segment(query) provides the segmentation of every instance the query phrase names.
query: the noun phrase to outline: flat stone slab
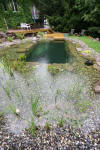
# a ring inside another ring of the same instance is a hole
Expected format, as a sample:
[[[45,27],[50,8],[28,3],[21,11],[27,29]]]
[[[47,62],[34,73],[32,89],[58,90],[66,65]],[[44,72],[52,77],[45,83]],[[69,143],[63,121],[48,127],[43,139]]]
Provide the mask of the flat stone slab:
[[[100,65],[100,57],[99,56],[96,58],[96,62],[99,67]]]
[[[94,85],[94,89],[95,93],[100,93],[100,80],[98,80]]]
[[[30,37],[26,38],[22,40],[16,39],[18,40],[14,40],[11,42],[7,41],[0,44],[0,48],[10,47],[8,46],[10,46],[19,44],[24,43],[28,41],[30,41],[34,43],[37,41],[35,37],[35,40],[34,37]]]
[[[100,66],[96,64],[95,65],[94,63],[93,68],[95,68],[95,69],[100,71]]]

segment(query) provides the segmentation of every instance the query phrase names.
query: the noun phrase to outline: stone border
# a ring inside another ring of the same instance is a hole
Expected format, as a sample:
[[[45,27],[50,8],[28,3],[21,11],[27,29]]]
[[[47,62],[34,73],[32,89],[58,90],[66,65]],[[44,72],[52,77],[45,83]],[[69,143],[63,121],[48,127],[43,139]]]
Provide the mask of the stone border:
[[[83,41],[76,39],[66,37],[65,40],[69,41],[74,44],[78,46],[76,46],[76,51],[83,57],[89,60],[92,60],[94,63],[93,67],[98,70],[100,70],[100,53],[95,51],[95,50],[89,47],[88,48],[88,44],[87,46]]]
[[[87,46],[83,41],[76,39],[65,37],[64,40],[67,40],[74,44],[75,44],[79,45],[76,47],[77,52],[83,57],[90,60],[93,60],[94,64],[93,67],[98,70],[100,70],[100,53],[97,52],[93,49]],[[44,38],[33,37],[30,37],[26,38],[22,40],[16,39],[18,40],[14,40],[11,42],[7,41],[2,43],[0,43],[0,48],[4,48],[19,44],[26,43],[24,42],[30,41],[34,43],[37,43],[38,40],[44,40]]]
[[[12,41],[12,42],[7,41],[2,43],[0,43],[0,48],[7,48],[7,47],[15,45],[24,43],[28,41],[30,41],[34,43],[36,43],[38,40],[38,38],[34,37],[29,37],[27,38],[26,38],[22,40],[17,39]]]

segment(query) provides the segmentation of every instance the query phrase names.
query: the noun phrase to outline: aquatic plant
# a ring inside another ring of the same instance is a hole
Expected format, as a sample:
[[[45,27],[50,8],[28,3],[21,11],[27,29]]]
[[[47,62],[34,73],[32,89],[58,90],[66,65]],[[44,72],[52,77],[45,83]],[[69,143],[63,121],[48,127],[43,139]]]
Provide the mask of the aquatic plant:
[[[65,120],[63,117],[58,121],[58,125],[61,127],[63,127]]]
[[[19,109],[15,109],[17,108],[13,105],[9,105],[9,109],[14,115],[19,116]]]
[[[42,38],[44,34],[43,32],[42,32],[38,32],[38,36],[39,34]]]
[[[48,111],[44,111],[42,115],[43,116],[47,115],[49,113],[49,109]]]
[[[24,39],[24,35],[22,34],[16,34],[16,37],[21,40]]]
[[[12,66],[14,70],[21,72],[25,72],[27,70],[26,61],[26,56],[22,55],[19,55],[19,56],[16,61],[13,62]]]
[[[52,65],[48,65],[48,71],[53,75],[57,75],[55,74],[59,73],[59,70],[53,63]]]
[[[10,86],[8,82],[7,83],[7,87],[2,86],[3,89],[7,96],[11,99],[10,88]]]
[[[55,104],[56,104],[58,96],[61,94],[61,90],[59,89],[56,90],[55,99]]]
[[[40,97],[34,97],[32,94],[31,96],[31,100],[32,110],[33,116],[40,117],[40,115],[42,111],[42,107],[39,107],[39,103]]]
[[[34,137],[36,134],[36,132],[37,128],[33,118],[31,120],[30,129],[29,127],[29,131]]]
[[[81,99],[82,95],[81,96],[83,88],[83,87],[77,83],[73,86],[73,85],[69,88],[67,96],[67,100],[71,100],[77,98],[75,99],[79,99],[77,100]]]
[[[16,109],[14,105],[9,105],[9,109],[15,116],[16,114]]]
[[[5,70],[11,75],[9,76],[13,76],[14,75],[10,65],[10,61],[8,60],[7,56],[3,56],[5,57],[2,57],[1,61],[3,65]]]
[[[70,118],[69,120],[72,126],[79,127],[79,120],[78,119],[74,119]]]
[[[88,110],[91,105],[91,102],[88,100],[83,101],[85,100],[77,100],[75,103],[75,107],[77,108],[80,113],[85,112]]]
[[[50,126],[49,122],[46,122],[45,126],[44,127],[46,130],[50,130]]]
[[[11,42],[13,41],[13,37],[7,37],[7,39],[10,43]]]
[[[18,90],[15,90],[14,92],[19,99],[20,95],[20,94]]]
[[[19,55],[18,60],[24,62],[26,61],[26,56],[24,55]]]
[[[8,87],[6,89],[3,85],[3,89],[8,97],[11,99],[10,90]]]

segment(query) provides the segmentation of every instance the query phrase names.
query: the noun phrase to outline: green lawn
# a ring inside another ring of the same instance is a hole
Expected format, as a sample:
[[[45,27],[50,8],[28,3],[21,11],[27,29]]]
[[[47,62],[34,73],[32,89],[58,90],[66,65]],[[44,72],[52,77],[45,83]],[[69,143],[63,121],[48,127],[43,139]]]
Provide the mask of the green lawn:
[[[90,47],[97,51],[98,52],[100,52],[100,42],[96,41],[92,41],[94,40],[91,38],[86,37],[88,36],[75,37],[77,36],[69,36],[69,37],[81,40],[85,43]]]

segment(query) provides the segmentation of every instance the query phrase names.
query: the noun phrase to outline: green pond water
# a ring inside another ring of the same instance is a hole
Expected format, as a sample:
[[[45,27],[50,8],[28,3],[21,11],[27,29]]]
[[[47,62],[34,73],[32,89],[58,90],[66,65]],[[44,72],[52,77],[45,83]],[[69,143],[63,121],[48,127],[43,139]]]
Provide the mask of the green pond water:
[[[66,49],[65,42],[61,41],[61,42],[54,41],[56,42],[50,41],[52,42],[41,42],[37,44],[31,48],[30,52],[27,57],[27,61],[32,62],[40,61],[42,62],[44,61],[48,63],[64,63],[69,62],[70,56],[69,50],[68,52]]]
[[[7,121],[7,126],[10,131],[19,134],[21,133],[24,128],[29,128],[33,113],[32,112],[32,105],[31,100],[39,99],[38,104],[39,117],[35,116],[35,114],[33,118],[36,124],[40,126],[44,126],[46,122],[49,122],[50,124],[57,125],[59,121],[63,118],[66,126],[66,122],[75,126],[82,126],[82,130],[85,132],[89,132],[91,129],[91,120],[95,121],[94,122],[94,126],[98,125],[98,119],[100,122],[100,95],[96,95],[93,90],[93,85],[96,80],[100,77],[100,72],[94,71],[92,66],[89,67],[84,64],[86,60],[81,58],[75,51],[75,54],[70,51],[66,42],[54,42],[50,41],[48,42],[40,42],[37,44],[33,45],[27,55],[27,62],[31,62],[31,65],[33,68],[30,73],[26,75],[19,72],[13,70],[14,77],[11,77],[9,73],[2,62],[0,57],[0,112],[4,111]],[[24,44],[6,49],[5,53],[8,53],[9,57],[13,58],[13,59],[17,57],[16,52],[17,50],[21,51],[27,46]],[[52,73],[48,71],[48,66],[52,65],[56,65],[59,71],[56,75],[52,75]],[[20,118],[14,115],[11,108],[20,109]]]

